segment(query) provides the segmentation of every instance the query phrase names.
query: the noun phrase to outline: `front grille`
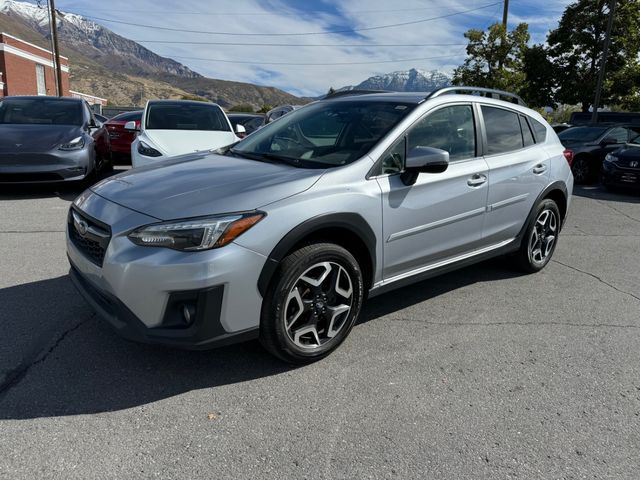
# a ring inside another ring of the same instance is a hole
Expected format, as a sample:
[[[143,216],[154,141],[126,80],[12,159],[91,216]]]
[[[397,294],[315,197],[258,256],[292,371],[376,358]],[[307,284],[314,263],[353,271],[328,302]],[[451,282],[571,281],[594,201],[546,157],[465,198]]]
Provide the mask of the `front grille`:
[[[108,226],[91,218],[77,210],[73,208],[69,210],[68,225],[69,237],[72,242],[88,259],[98,266],[102,266],[104,259],[105,253],[111,237],[111,233]]]
[[[640,171],[640,164],[638,160],[619,160],[616,165],[620,168],[632,170],[636,171]],[[631,162],[635,162],[634,163],[635,166],[631,167]]]

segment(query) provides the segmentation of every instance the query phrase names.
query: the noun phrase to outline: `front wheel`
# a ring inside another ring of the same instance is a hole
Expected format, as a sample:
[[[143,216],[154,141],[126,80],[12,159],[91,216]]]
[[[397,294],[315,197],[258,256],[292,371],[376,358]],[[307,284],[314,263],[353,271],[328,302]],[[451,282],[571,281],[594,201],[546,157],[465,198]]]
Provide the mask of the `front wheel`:
[[[361,270],[358,263],[350,252],[340,246],[329,243],[315,243],[301,248],[288,255],[282,262],[276,278],[265,296],[261,317],[260,340],[267,350],[287,362],[299,364],[309,363],[325,357],[338,347],[347,336],[359,316],[364,297],[364,288]]]
[[[537,206],[536,211],[525,233],[520,249],[516,255],[518,264],[522,270],[529,273],[533,273],[542,270],[551,259],[556,247],[561,224],[561,219],[558,207],[554,201],[550,199],[545,199]]]

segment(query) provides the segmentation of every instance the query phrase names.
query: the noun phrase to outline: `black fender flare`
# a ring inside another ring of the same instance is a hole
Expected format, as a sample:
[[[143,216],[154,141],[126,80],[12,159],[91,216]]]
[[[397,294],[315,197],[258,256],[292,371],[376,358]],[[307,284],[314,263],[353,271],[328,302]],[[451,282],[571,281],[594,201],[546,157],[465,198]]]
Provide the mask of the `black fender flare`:
[[[517,240],[514,244],[520,245],[526,231],[535,214],[536,209],[542,200],[548,196],[553,191],[557,190],[561,191],[564,196],[566,202],[568,203],[568,194],[567,187],[564,181],[556,181],[547,186],[537,197],[521,229],[516,238]],[[566,219],[568,212],[565,213],[562,225]]]
[[[315,232],[328,228],[341,228],[349,231],[354,234],[366,245],[371,263],[372,281],[376,270],[376,237],[374,231],[362,216],[356,213],[330,213],[316,216],[307,220],[290,230],[276,245],[266,260],[258,279],[258,289],[263,298],[270,283],[278,268],[279,264],[290,250],[305,237]]]

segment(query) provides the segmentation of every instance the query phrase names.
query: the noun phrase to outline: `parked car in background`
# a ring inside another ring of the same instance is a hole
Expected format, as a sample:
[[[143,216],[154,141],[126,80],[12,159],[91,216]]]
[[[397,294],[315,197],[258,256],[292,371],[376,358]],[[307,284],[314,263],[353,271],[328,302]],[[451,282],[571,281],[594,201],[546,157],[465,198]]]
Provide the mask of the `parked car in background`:
[[[632,139],[623,147],[611,153],[607,154],[603,162],[602,177],[602,183],[606,188],[611,189],[618,187],[627,187],[640,189],[640,135]]]
[[[397,93],[346,96],[314,102],[268,125],[229,148],[183,156],[154,166],[119,174],[89,189],[72,204],[68,219],[67,251],[74,283],[93,308],[127,338],[188,348],[205,348],[258,337],[269,351],[288,362],[307,363],[323,358],[340,345],[358,319],[366,298],[497,255],[514,254],[513,263],[530,273],[542,270],[552,257],[570,203],[573,178],[558,137],[538,113],[523,106],[516,95],[466,87],[450,87],[429,94]],[[510,101],[455,93],[476,91],[504,97]],[[95,237],[82,236],[86,224],[100,233]],[[537,280],[530,283],[531,295],[536,296]]]
[[[245,128],[246,132],[245,134],[238,134],[239,138],[249,135],[261,127],[264,123],[265,115],[261,114],[241,113],[228,113],[227,115],[233,127],[234,131],[236,131],[236,126],[241,125]]]
[[[106,116],[100,114],[94,113],[94,118],[101,124],[107,123],[108,119]]]
[[[572,164],[573,175],[576,183],[581,184],[591,183],[599,177],[603,161],[606,155],[618,149],[637,136],[640,130],[639,126],[594,124],[583,126],[578,126],[567,129],[557,135],[562,143],[573,157]]]
[[[0,183],[77,181],[96,178],[100,173],[113,169],[109,149],[108,135],[105,128],[99,126],[87,103],[82,99],[39,96],[17,96],[0,98]]]
[[[173,156],[197,151],[214,149],[228,145],[240,140],[235,134],[230,122],[223,110],[217,104],[205,102],[185,100],[152,100],[147,102],[138,128],[133,120],[126,123],[125,128],[131,131],[140,131],[131,145],[132,167],[136,167],[155,163]],[[237,125],[238,133],[244,133],[244,127]]]
[[[554,131],[557,134],[567,129],[572,127],[572,125],[565,123],[557,123],[555,124],[551,124],[551,126]]]
[[[126,163],[131,163],[131,145],[136,135],[136,131],[126,129],[124,125],[133,120],[135,129],[139,129],[142,116],[142,110],[125,112],[113,117],[104,124],[108,132],[109,136],[110,146],[114,161],[120,160]]]
[[[301,107],[300,105],[283,105],[276,107],[271,110],[265,114],[264,123],[265,125],[270,123],[275,120]]]

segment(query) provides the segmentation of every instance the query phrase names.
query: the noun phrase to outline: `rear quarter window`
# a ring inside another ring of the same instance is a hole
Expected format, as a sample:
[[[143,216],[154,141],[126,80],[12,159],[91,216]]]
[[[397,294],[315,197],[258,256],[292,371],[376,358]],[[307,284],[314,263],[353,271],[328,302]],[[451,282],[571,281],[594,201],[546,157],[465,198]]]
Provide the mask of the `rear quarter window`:
[[[540,122],[530,117],[529,116],[529,120],[534,130],[535,137],[536,143],[541,143],[545,142],[547,134],[547,127]]]

